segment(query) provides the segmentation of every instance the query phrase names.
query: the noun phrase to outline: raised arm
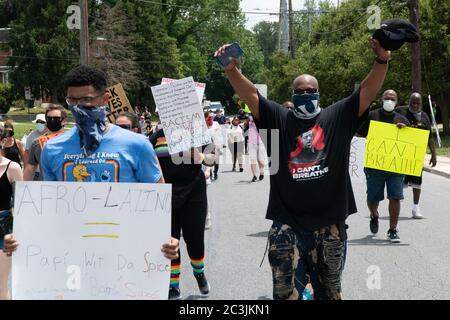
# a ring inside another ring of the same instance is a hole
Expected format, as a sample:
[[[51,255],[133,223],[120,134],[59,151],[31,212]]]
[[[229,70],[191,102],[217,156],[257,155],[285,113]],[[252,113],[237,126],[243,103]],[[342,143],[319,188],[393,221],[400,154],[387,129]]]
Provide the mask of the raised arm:
[[[235,58],[230,58],[230,62],[224,69],[225,74],[233,88],[242,101],[244,101],[249,107],[254,117],[259,121],[259,99],[256,88],[252,82],[245,77],[237,67],[238,62]],[[221,56],[224,52],[225,48],[229,46],[228,44],[221,47],[215,52],[214,57]]]
[[[378,61],[375,61],[372,68],[370,72],[367,76],[362,82],[360,88],[360,95],[359,116],[361,116],[368,108],[370,104],[376,97],[378,93],[382,86],[386,76],[388,68],[388,62],[391,56],[391,52],[383,48],[376,39],[371,39],[371,45],[374,52],[376,56]],[[387,63],[379,63],[383,61]]]

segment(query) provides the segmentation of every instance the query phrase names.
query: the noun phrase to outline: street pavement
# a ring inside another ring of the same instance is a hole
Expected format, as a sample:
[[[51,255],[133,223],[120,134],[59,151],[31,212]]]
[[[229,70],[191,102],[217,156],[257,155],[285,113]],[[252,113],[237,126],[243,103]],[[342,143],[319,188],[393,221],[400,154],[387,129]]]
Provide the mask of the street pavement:
[[[422,196],[420,206],[425,218],[421,220],[411,219],[412,197],[412,189],[405,189],[405,199],[402,203],[401,214],[398,227],[401,244],[391,244],[386,239],[386,234],[389,224],[387,201],[380,203],[380,229],[378,235],[372,236],[369,231],[369,215],[365,200],[366,188],[364,181],[352,183],[359,212],[348,217],[348,253],[342,282],[344,299],[450,299],[450,251],[448,247],[450,236],[448,229],[450,222],[450,195],[449,180],[444,175],[424,172]],[[211,286],[210,295],[206,298],[200,296],[189,262],[183,241],[182,252],[181,291],[184,299],[200,299],[259,300],[272,299],[272,284],[270,267],[266,256],[260,268],[267,241],[267,232],[272,222],[265,219],[269,188],[268,171],[265,180],[251,183],[250,166],[246,165],[243,173],[231,172],[231,165],[221,165],[219,172],[219,179],[208,186],[208,195],[212,218],[212,227],[206,231],[206,274]],[[443,168],[441,173],[446,173]]]

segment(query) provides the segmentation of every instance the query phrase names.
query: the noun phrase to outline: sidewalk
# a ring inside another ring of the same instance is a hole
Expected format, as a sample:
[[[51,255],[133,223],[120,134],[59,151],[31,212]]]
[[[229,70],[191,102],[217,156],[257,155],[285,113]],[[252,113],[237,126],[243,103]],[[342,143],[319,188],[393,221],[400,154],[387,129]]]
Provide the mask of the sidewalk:
[[[450,178],[450,156],[437,156],[437,163],[435,167],[433,169],[429,164],[429,163],[431,156],[432,155],[426,154],[425,157],[423,170],[429,172],[443,176],[443,177]]]

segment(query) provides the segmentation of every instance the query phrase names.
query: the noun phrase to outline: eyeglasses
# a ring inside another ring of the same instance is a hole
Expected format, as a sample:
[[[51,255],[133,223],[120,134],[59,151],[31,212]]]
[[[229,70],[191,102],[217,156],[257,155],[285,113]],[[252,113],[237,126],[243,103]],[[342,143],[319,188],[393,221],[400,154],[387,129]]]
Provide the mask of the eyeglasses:
[[[131,130],[131,125],[125,124],[115,124],[118,126],[122,128],[127,130]]]
[[[295,89],[293,90],[294,94],[309,94],[318,93],[318,89],[316,88],[309,88],[305,89]]]
[[[96,96],[91,97],[91,96],[82,97],[78,98],[70,97],[66,97],[66,102],[69,106],[73,106],[78,104],[83,105],[88,105],[92,103],[96,99],[103,96],[104,95],[103,93]]]
[[[61,121],[62,117],[54,116],[56,117],[48,116],[46,117],[47,121]]]
[[[39,120],[37,120],[36,123],[39,124],[46,124],[46,122]]]

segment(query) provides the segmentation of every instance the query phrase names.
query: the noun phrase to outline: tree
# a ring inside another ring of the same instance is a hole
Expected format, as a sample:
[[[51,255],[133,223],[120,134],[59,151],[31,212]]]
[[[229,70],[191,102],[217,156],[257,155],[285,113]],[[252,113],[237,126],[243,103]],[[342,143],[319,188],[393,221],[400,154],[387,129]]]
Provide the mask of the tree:
[[[264,66],[268,68],[272,66],[270,58],[277,50],[278,34],[279,23],[275,22],[261,21],[252,28],[253,32],[255,35],[257,43],[261,49],[264,56]]]
[[[78,32],[68,29],[66,25],[66,8],[73,3],[69,0],[53,1],[32,0],[28,1],[12,0],[18,14],[17,19],[10,22],[10,45],[14,53],[13,57],[8,61],[13,70],[10,78],[16,92],[22,93],[24,86],[30,86],[35,97],[50,95],[55,103],[63,97],[62,86],[62,80],[65,74],[73,67],[79,63],[79,47]]]
[[[9,110],[14,98],[11,86],[9,85],[1,84],[0,82],[0,114],[4,114],[8,113]]]
[[[112,7],[105,5],[101,8],[101,14],[96,25],[97,29],[94,44],[99,51],[92,59],[93,64],[105,72],[111,85],[121,83],[126,90],[145,82],[139,79],[140,71],[139,67],[136,61],[136,54],[134,50],[135,34],[129,30],[135,30],[135,25],[134,20],[130,19],[123,10],[123,5],[120,0]]]

